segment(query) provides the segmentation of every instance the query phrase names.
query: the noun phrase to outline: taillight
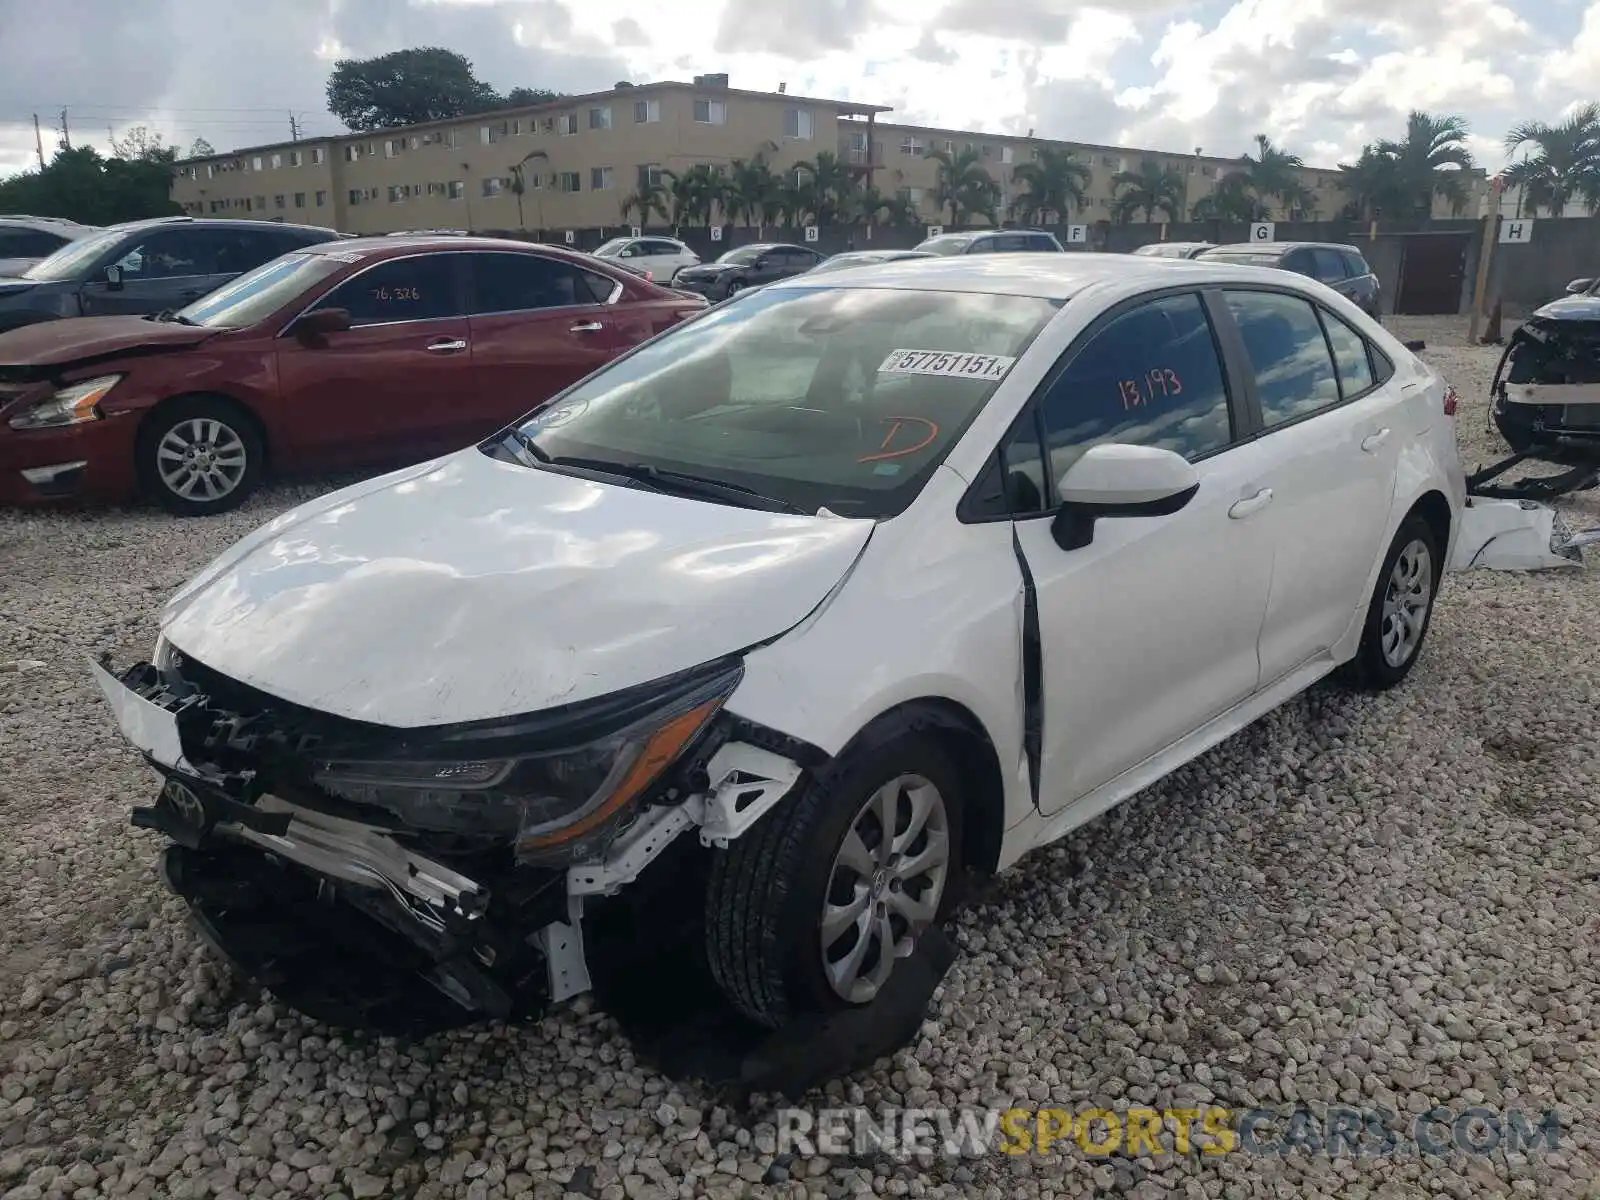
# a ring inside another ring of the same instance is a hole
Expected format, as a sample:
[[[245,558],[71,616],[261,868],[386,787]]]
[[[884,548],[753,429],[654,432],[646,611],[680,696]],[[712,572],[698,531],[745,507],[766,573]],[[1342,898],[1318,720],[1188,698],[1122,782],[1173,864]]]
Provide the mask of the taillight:
[[[1458,397],[1456,390],[1451,386],[1447,384],[1444,392],[1443,403],[1443,410],[1446,416],[1456,416]]]

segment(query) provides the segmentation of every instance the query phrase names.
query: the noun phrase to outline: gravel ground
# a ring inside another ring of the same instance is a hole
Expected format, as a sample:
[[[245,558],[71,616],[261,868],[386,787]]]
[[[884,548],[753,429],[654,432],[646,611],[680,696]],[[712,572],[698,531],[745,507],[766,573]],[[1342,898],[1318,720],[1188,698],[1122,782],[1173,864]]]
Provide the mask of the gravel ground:
[[[1600,1196],[1600,923],[1600,771],[1595,754],[1600,570],[1514,576],[1483,571],[1447,581],[1424,661],[1405,688],[1375,699],[1319,687],[1058,847],[1030,857],[956,931],[963,949],[915,1046],[815,1104],[917,1105],[1354,1104],[1411,1112],[1480,1104],[1562,1114],[1561,1150],[1428,1160],[1181,1155],[1098,1161],[1085,1154],[914,1164],[805,1159],[774,1165],[765,1116],[742,1118],[640,1066],[607,1017],[578,1007],[529,1027],[460,1032],[414,1046],[338,1037],[239,987],[193,936],[153,872],[158,839],[127,828],[127,808],[151,794],[151,777],[115,732],[83,664],[89,653],[147,654],[156,606],[197,566],[278,510],[325,487],[276,487],[226,519],[179,523],[146,511],[80,517],[0,513],[0,874],[13,882],[0,899],[0,1195],[12,1199],[73,1196],[368,1197],[628,1196],[1075,1195],[1110,1189],[1138,1196]],[[1468,346],[1456,322],[1399,322],[1461,390],[1467,465],[1493,455],[1482,398],[1497,351]],[[1080,855],[1094,864],[1078,879],[1067,870]],[[1576,523],[1600,521],[1588,500]]]

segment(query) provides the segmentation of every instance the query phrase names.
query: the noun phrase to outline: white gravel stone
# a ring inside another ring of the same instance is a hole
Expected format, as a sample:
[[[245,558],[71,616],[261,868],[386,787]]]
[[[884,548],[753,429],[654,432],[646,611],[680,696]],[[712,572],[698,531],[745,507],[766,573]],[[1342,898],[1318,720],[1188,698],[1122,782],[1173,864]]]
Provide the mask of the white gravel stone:
[[[160,602],[200,565],[280,509],[331,485],[268,488],[238,514],[183,522],[152,512],[0,514],[0,875],[9,883],[0,924],[0,1197],[449,1197],[815,1196],[1048,1196],[1103,1190],[1148,1197],[1600,1195],[1600,960],[1595,925],[1600,892],[1600,568],[1522,576],[1478,571],[1446,582],[1424,660],[1408,685],[1377,699],[1320,687],[1006,877],[955,930],[962,949],[915,1044],[891,1061],[812,1098],[812,1106],[1014,1104],[1382,1103],[1400,1112],[1473,1105],[1560,1109],[1565,1141],[1561,1154],[1441,1160],[1149,1156],[1103,1163],[1073,1151],[1042,1164],[991,1157],[937,1163],[773,1161],[770,1115],[741,1119],[695,1087],[654,1077],[586,1003],[526,1028],[463,1031],[418,1045],[337,1037],[237,983],[200,943],[155,877],[156,836],[127,828],[127,808],[149,799],[152,776],[117,734],[83,663],[98,652],[147,655]],[[1501,453],[1484,424],[1484,392],[1498,349],[1465,346],[1462,321],[1395,321],[1458,386],[1467,466]],[[1577,526],[1600,523],[1594,494],[1563,503]]]

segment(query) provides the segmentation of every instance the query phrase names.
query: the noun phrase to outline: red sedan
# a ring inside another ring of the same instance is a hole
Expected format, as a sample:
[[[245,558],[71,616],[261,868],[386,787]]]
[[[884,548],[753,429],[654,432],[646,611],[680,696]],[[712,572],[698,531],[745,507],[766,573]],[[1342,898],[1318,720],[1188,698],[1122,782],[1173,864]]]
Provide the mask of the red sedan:
[[[551,247],[496,239],[432,236],[343,240],[312,246],[273,260],[175,313],[151,317],[96,317],[47,322],[0,334],[0,504],[80,499],[123,503],[142,491],[179,514],[207,514],[233,508],[253,489],[268,466],[287,473],[413,462],[481,440],[630,348],[706,308],[706,302],[592,258]]]

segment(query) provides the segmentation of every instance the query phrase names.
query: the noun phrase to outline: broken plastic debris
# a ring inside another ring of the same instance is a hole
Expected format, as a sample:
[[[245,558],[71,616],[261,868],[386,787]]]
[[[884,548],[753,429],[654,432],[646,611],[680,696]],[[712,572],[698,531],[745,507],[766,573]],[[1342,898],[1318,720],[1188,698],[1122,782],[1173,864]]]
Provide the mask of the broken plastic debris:
[[[45,668],[47,664],[43,661],[30,659],[19,659],[0,663],[0,673],[17,673]]]

